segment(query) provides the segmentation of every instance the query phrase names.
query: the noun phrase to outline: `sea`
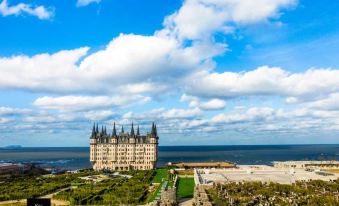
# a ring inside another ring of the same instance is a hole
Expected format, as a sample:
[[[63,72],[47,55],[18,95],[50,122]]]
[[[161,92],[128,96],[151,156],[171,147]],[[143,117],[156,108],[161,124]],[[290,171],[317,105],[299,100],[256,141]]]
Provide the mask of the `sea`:
[[[237,145],[215,146],[159,146],[159,156],[157,166],[162,167],[166,165],[170,162],[201,162],[228,161],[243,165],[254,164],[262,164],[271,165],[273,161],[302,160],[339,160],[339,144],[331,145]],[[45,167],[49,167],[70,170],[90,168],[89,155],[89,147],[23,147],[21,148],[0,148],[0,163],[10,162],[15,163],[32,163],[39,164]]]

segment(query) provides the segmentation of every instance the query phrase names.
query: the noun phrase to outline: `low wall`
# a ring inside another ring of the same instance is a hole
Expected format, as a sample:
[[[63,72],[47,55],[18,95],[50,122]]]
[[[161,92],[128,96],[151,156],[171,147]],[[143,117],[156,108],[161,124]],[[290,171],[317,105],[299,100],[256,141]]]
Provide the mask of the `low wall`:
[[[205,190],[205,186],[201,185],[197,185],[195,186],[194,195],[193,204],[196,206],[212,206],[212,204],[209,200],[208,195]]]

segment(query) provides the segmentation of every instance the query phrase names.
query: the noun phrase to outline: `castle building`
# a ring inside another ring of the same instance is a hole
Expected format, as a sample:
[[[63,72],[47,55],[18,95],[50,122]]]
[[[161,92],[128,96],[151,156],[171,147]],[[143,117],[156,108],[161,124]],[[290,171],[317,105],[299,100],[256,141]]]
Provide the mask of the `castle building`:
[[[140,136],[139,125],[135,134],[133,122],[132,124],[130,133],[125,133],[122,125],[121,131],[118,135],[115,124],[113,126],[112,134],[107,134],[106,127],[102,126],[100,132],[98,124],[94,124],[90,138],[90,161],[94,170],[113,170],[117,171],[138,170],[147,170],[155,168],[158,156],[158,140],[157,129],[154,123],[152,125],[151,132]]]

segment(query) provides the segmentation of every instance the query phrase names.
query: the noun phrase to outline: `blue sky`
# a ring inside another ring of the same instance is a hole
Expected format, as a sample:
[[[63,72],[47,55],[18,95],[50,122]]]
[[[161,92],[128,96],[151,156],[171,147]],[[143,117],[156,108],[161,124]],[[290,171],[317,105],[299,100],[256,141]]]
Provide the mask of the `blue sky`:
[[[280,144],[339,143],[339,72],[338,68],[339,40],[339,3],[331,1],[279,0],[236,1],[232,0],[141,1],[129,0],[122,1],[110,0],[61,0],[57,1],[35,0],[0,0],[0,146],[19,144],[26,146],[87,146],[91,127],[94,121],[111,127],[114,121],[119,125],[124,124],[127,131],[131,122],[139,125],[145,133],[154,121],[158,124],[161,145]]]

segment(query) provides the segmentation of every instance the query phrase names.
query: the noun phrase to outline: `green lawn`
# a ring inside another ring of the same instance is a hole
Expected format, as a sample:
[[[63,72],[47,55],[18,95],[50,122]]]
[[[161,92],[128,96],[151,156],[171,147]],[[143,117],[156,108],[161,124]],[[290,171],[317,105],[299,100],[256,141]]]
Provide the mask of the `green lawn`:
[[[186,177],[184,178],[180,177],[178,180],[177,187],[177,199],[185,198],[189,198],[193,197],[194,187],[194,178],[190,178]]]
[[[156,196],[159,192],[161,188],[162,184],[162,182],[153,193],[149,195],[149,196],[146,202],[149,203],[149,202],[153,202],[155,200]]]
[[[168,170],[166,169],[156,169],[155,173],[156,171],[156,173],[152,180],[153,183],[161,183],[163,178],[168,179]]]

